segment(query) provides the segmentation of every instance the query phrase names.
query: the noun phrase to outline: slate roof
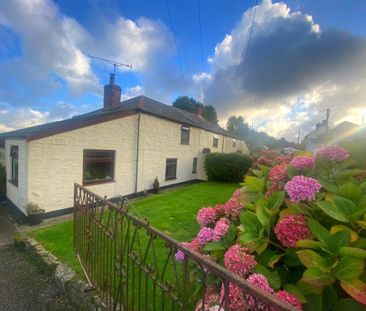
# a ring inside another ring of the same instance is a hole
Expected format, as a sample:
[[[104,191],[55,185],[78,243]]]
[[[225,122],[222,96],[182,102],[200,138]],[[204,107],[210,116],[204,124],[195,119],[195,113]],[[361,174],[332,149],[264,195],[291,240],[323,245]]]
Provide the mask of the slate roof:
[[[34,140],[41,137],[45,137],[82,127],[126,116],[140,112],[173,121],[179,123],[203,129],[214,133],[236,138],[236,136],[231,134],[217,125],[208,121],[202,117],[162,103],[145,96],[138,96],[122,102],[118,107],[111,109],[101,109],[74,117],[73,118],[44,124],[0,134],[0,142],[4,143],[5,139],[19,139]]]

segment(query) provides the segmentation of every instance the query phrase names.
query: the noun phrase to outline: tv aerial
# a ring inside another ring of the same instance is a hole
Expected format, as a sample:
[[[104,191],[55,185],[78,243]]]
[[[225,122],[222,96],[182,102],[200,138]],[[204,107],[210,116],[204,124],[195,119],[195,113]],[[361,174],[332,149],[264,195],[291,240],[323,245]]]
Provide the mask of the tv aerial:
[[[132,69],[132,65],[123,63],[108,59],[96,56],[95,56],[85,53],[85,55],[92,59],[94,59],[108,64],[113,65],[113,74],[117,73],[116,72],[116,67],[126,67],[130,69],[130,70]]]

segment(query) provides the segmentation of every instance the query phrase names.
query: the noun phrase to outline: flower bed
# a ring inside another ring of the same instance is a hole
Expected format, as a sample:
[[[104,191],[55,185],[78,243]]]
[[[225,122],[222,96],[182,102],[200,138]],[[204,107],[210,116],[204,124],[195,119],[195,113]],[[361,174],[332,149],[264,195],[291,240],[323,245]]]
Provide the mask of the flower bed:
[[[203,208],[198,212],[197,220],[201,227],[196,237],[190,242],[184,242],[186,246],[211,258],[250,283],[298,309],[315,310],[354,310],[363,309],[366,304],[366,275],[365,270],[366,244],[366,169],[362,163],[351,158],[345,149],[335,146],[328,146],[319,151],[314,157],[310,155],[263,156],[258,158],[256,166],[245,176],[243,187],[235,192],[226,204]],[[262,304],[253,297],[242,293],[234,284],[229,285],[229,310],[270,310],[270,307]],[[205,293],[208,298],[205,310],[219,310],[223,295],[222,284],[217,280],[213,280]],[[176,259],[181,262],[185,259],[181,251],[176,254]]]

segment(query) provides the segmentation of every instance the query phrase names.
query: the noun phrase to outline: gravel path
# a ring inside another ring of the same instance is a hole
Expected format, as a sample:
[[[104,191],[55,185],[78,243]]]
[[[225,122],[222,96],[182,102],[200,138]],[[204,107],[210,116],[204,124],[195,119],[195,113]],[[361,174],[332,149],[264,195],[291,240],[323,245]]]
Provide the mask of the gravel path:
[[[25,253],[11,245],[0,247],[0,311],[22,311],[63,310],[67,311],[72,310],[76,310],[71,304],[68,299],[58,292],[55,287],[51,285],[51,281],[46,276],[39,272],[38,268],[26,257]]]

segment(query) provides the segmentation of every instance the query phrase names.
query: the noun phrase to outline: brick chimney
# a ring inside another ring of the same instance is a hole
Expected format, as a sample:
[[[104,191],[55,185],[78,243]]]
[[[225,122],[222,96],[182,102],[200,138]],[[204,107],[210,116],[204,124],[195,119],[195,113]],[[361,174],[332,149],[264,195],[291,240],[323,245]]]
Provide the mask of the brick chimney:
[[[203,117],[203,108],[200,104],[199,106],[197,106],[195,113],[197,116]]]
[[[120,105],[121,95],[121,87],[115,84],[115,74],[111,73],[110,75],[110,79],[109,84],[105,85],[104,88],[104,109],[112,109],[117,107]]]

